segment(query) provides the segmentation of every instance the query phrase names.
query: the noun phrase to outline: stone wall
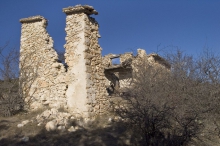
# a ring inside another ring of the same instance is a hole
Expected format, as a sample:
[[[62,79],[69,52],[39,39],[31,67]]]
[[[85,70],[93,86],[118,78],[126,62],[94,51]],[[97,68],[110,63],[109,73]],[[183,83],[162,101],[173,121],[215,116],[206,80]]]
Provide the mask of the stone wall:
[[[145,51],[146,50],[138,49],[138,55],[133,57],[132,53],[119,54],[121,55],[110,54],[103,57],[101,55],[102,49],[97,41],[100,37],[98,29],[99,25],[95,19],[89,16],[93,14],[97,15],[98,13],[93,7],[86,5],[82,6],[78,5],[74,7],[63,8],[63,11],[66,15],[66,39],[65,37],[66,43],[64,46],[65,50],[65,66],[59,62],[57,54],[53,47],[53,40],[46,31],[47,21],[43,16],[37,16],[21,19],[20,22],[22,23],[20,55],[20,83],[23,95],[27,104],[30,105],[30,109],[37,109],[46,106],[57,109],[61,107],[68,109],[69,113],[79,116],[91,118],[98,114],[101,114],[109,111],[108,96],[107,89],[118,93],[125,88],[129,87],[132,79],[132,73],[136,65],[144,59],[149,61],[149,63],[170,66],[163,59],[156,54],[147,55]],[[112,63],[112,58],[120,58],[120,63],[118,64]]]
[[[120,63],[122,63],[128,60],[133,58],[133,53],[131,52],[127,52],[125,53],[120,55]]]
[[[95,19],[88,15],[95,14],[99,14],[90,6],[77,6],[73,7],[64,8],[63,11],[67,14],[66,21],[66,27],[65,29],[67,34],[66,39],[66,43],[65,47],[66,51],[65,56],[65,60],[68,66],[68,70],[67,75],[70,79],[67,84],[68,84],[68,89],[66,93],[68,107],[74,112],[78,113],[82,113],[84,117],[93,116],[97,113],[103,112],[105,106],[106,98],[107,93],[104,84],[104,71],[102,63],[101,50],[102,50],[98,43],[98,39],[100,36],[98,30],[99,26]]]
[[[129,87],[132,80],[132,70],[130,69],[126,69],[119,72],[120,86],[120,87],[123,92],[124,88]],[[132,62],[133,57],[133,53],[131,52],[126,52],[128,53],[121,54],[120,57],[120,63],[124,65],[130,65]]]
[[[35,109],[43,106],[48,105],[52,107],[57,107],[64,106],[66,103],[65,92],[66,88],[65,79],[65,70],[64,65],[58,62],[58,56],[56,52],[53,47],[53,40],[46,31],[47,21],[44,17],[40,16],[35,16],[33,17],[26,18],[19,20],[22,24],[21,34],[20,57],[20,82],[23,87],[23,94],[27,103],[30,103],[30,108]]]
[[[97,114],[102,113],[107,110],[107,100],[106,96],[108,95],[105,86],[104,66],[102,63],[101,48],[98,43],[98,39],[100,36],[98,30],[99,26],[96,20],[89,15],[98,13],[93,7],[86,5],[84,6],[78,5],[74,7],[63,8],[63,11],[66,15],[66,43],[64,46],[65,50],[65,59],[66,67],[58,61],[58,56],[56,52],[53,48],[53,40],[46,31],[47,21],[43,16],[37,16],[21,19],[22,26],[20,55],[20,68],[21,72],[20,79],[20,84],[22,85],[23,95],[27,103],[30,103],[30,109],[36,109],[45,106],[56,108],[65,107],[73,114],[85,117],[93,117]]]
[[[137,55],[135,56],[134,57],[132,53],[127,53],[116,55],[118,54],[109,54],[104,56],[103,59],[103,63],[105,67],[106,86],[109,90],[111,96],[111,92],[115,92],[114,89],[115,90],[119,90],[117,92],[125,92],[130,88],[134,73],[138,73],[137,67],[139,70],[142,64],[143,65],[151,65],[155,67],[161,67],[168,70],[170,69],[170,65],[161,57],[157,54],[153,53],[154,54],[147,54],[145,50],[141,49],[137,49]],[[112,58],[116,58],[116,57],[120,59],[120,64],[114,65],[111,60]],[[119,84],[116,84],[116,80],[118,80]]]

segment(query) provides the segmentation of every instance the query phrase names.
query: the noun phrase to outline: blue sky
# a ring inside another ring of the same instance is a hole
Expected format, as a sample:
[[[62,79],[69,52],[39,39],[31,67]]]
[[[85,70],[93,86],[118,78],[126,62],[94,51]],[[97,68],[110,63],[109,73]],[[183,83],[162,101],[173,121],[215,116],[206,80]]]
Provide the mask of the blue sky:
[[[59,50],[64,50],[63,46],[65,43],[65,15],[62,11],[62,8],[79,4],[87,4],[93,6],[99,13],[99,15],[93,16],[98,22],[100,26],[99,30],[102,37],[98,40],[103,50],[102,54],[105,55],[109,53],[119,54],[125,52],[136,51],[137,48],[141,48],[145,49],[147,53],[157,52],[161,54],[174,48],[169,46],[176,46],[188,54],[196,55],[201,52],[206,47],[218,53],[220,49],[220,0],[139,0],[0,0],[0,46],[4,45],[6,41],[10,40],[10,46],[15,47],[19,49],[20,45],[20,40],[21,24],[19,23],[19,19],[37,15],[41,15],[50,21],[49,22],[47,29],[50,35],[53,39],[55,48]]]

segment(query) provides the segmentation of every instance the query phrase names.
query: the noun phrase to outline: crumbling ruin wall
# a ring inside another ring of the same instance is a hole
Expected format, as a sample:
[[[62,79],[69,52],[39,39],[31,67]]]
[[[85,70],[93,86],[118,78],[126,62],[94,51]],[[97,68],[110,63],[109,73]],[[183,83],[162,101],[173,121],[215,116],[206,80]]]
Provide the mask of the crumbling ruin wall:
[[[138,74],[138,72],[141,73],[138,69],[141,69],[142,67],[146,67],[150,65],[154,67],[162,68],[168,70],[170,69],[170,65],[161,57],[157,54],[146,54],[146,51],[142,49],[137,49],[137,54],[135,57],[131,52],[117,55],[115,54],[109,54],[103,57],[103,63],[105,67],[106,85],[111,96],[111,92],[127,92],[125,91],[132,87],[131,83],[134,78],[134,73]],[[116,57],[120,59],[120,64],[114,65],[112,62],[112,58],[116,58]]]
[[[99,26],[96,20],[89,15],[98,14],[98,13],[93,7],[86,5],[82,6],[78,5],[74,7],[63,8],[63,11],[66,15],[66,39],[65,37],[66,43],[64,46],[65,50],[65,66],[58,61],[58,56],[53,47],[53,40],[46,31],[47,21],[43,16],[37,16],[21,19],[20,22],[22,23],[20,55],[20,84],[22,88],[22,93],[26,103],[30,103],[30,109],[36,109],[45,106],[56,108],[64,107],[68,109],[70,113],[78,116],[92,118],[96,115],[101,113],[108,112],[109,108],[108,99],[108,94],[106,88],[112,87],[113,91],[122,92],[121,89],[129,87],[133,76],[133,70],[136,70],[135,65],[142,61],[143,59],[147,60],[151,63],[166,64],[162,58],[156,55],[147,55],[145,50],[139,49],[137,56],[133,56],[132,53],[127,53],[118,55],[110,54],[104,57],[101,56],[102,49],[98,43],[98,39],[100,36],[98,30]],[[121,60],[119,64],[112,63],[112,58],[118,58]]]
[[[127,53],[116,55],[118,54],[109,54],[104,56],[102,60],[103,60],[103,64],[105,71],[105,85],[110,95],[113,93],[116,93],[123,92],[123,88],[127,88],[129,86],[132,79],[132,69],[131,67],[132,61],[134,57],[132,53],[131,52],[127,52]],[[117,63],[119,64],[114,64],[113,59],[114,59],[117,58],[121,61]]]
[[[125,69],[119,72],[120,86],[121,89],[129,87],[132,80],[132,70],[130,69]],[[133,57],[133,53],[131,52],[126,52],[128,53],[121,54],[120,57],[120,63],[123,65],[131,65],[132,63]]]
[[[106,103],[106,97],[107,93],[104,84],[104,71],[102,63],[101,50],[102,50],[98,43],[98,39],[100,36],[98,30],[99,25],[94,18],[90,17],[91,14],[98,14],[91,6],[76,6],[72,7],[64,8],[63,11],[67,14],[66,21],[66,30],[65,28],[67,34],[65,47],[66,51],[65,56],[68,69],[67,75],[70,79],[67,84],[68,85],[68,89],[66,93],[67,99],[67,103],[69,108],[72,112],[77,113],[83,114],[84,117],[92,117],[96,114],[101,113],[105,111]]]
[[[65,70],[64,65],[58,62],[58,56],[53,47],[53,40],[46,31],[47,21],[44,17],[40,16],[36,16],[32,17],[26,18],[19,20],[22,24],[21,34],[20,57],[20,84],[22,87],[22,93],[25,98],[26,103],[30,104],[30,109],[36,109],[41,107],[45,105],[49,105],[51,107],[56,107],[65,106],[66,104],[65,92],[66,88],[65,79]]]
[[[53,47],[53,41],[46,30],[47,20],[41,16],[37,16],[21,19],[20,22],[22,23],[20,67],[21,72],[20,79],[20,83],[22,87],[23,96],[25,96],[26,102],[30,102],[31,108],[39,108],[45,105],[49,105],[51,107],[67,107],[72,113],[77,114],[83,117],[92,117],[107,110],[106,108],[107,100],[106,96],[108,95],[105,88],[104,78],[105,80],[104,69],[102,62],[101,51],[102,50],[98,43],[98,39],[100,36],[98,30],[99,26],[95,19],[89,16],[92,14],[98,14],[93,7],[86,5],[84,6],[78,5],[74,7],[63,8],[63,11],[66,15],[66,43],[64,46],[66,50],[65,55],[65,60],[67,67],[67,71],[63,64],[58,62],[58,56]]]
[[[120,63],[126,62],[127,61],[133,58],[133,53],[131,52],[127,52],[125,53],[120,55]]]

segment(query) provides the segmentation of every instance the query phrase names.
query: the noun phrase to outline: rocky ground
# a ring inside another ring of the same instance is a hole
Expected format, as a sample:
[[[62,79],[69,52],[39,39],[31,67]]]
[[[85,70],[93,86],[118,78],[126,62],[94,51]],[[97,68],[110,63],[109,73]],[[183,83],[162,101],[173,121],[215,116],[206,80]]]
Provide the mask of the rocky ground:
[[[49,109],[51,110],[38,111],[30,113],[21,113],[17,115],[10,117],[0,117],[0,145],[10,146],[27,145],[60,145],[80,145],[84,146],[89,145],[99,146],[125,145],[129,145],[131,136],[126,132],[126,127],[121,123],[119,119],[106,116],[102,119],[98,117],[94,121],[90,122],[86,125],[82,125],[85,123],[80,119],[75,119],[70,115],[65,113],[64,111],[60,112],[54,109]]]
[[[25,112],[21,112],[15,115],[8,117],[0,117],[0,146],[39,146],[37,145],[45,146],[65,146],[69,145],[80,146],[119,146],[134,145],[138,143],[134,138],[136,137],[137,133],[127,130],[130,128],[123,122],[125,121],[112,113],[98,117],[91,121],[84,119],[77,118],[65,111],[65,109],[55,109],[42,109],[29,113]],[[194,146],[218,146],[220,143],[219,135],[216,135],[216,133],[212,133],[202,132],[207,135],[200,135],[198,139],[194,139],[187,145]],[[120,100],[120,98],[114,98],[114,102]],[[208,121],[205,125],[211,126]]]

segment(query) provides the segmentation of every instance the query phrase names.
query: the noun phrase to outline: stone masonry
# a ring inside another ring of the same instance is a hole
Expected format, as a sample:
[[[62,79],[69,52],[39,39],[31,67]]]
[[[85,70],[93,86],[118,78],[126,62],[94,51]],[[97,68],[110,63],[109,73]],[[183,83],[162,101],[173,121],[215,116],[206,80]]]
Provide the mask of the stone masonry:
[[[109,54],[103,57],[103,63],[105,71],[106,82],[106,86],[108,91],[110,94],[116,92],[122,93],[129,89],[131,86],[131,84],[133,77],[134,72],[138,72],[137,70],[137,66],[141,66],[139,65],[142,64],[147,63],[155,67],[157,67],[165,69],[170,70],[170,64],[165,60],[157,54],[153,53],[148,55],[145,50],[141,49],[137,49],[137,55],[135,56],[134,57],[132,52],[128,52],[123,54]],[[120,62],[118,64],[114,64],[113,65],[112,60],[116,58],[119,58]]]
[[[66,70],[63,64],[58,62],[58,56],[53,47],[53,40],[46,31],[47,21],[43,16],[37,16],[21,19],[20,22],[22,23],[20,57],[20,68],[21,72],[20,77],[20,82],[22,86],[26,102],[29,103],[31,109],[35,109],[46,106],[58,108],[62,107],[67,108],[72,113],[85,117],[93,116],[102,112],[105,111],[106,98],[107,94],[104,81],[105,77],[102,63],[101,48],[98,43],[98,39],[100,36],[98,30],[99,25],[94,18],[90,17],[90,15],[99,13],[90,6],[86,5],[84,6],[78,5],[74,7],[63,8],[63,12],[66,14],[66,43],[64,46],[66,50],[65,55],[65,61],[68,67]]]
[[[46,31],[47,21],[43,16],[35,16],[21,19],[20,21],[22,25],[21,30],[20,63],[20,84],[22,87],[22,93],[29,108],[32,110],[44,107],[57,108],[66,108],[70,113],[78,116],[91,118],[98,114],[101,114],[107,111],[109,107],[108,102],[108,95],[117,91],[119,93],[124,88],[128,87],[132,77],[132,70],[135,62],[141,61],[141,59],[147,58],[150,62],[169,67],[162,58],[155,54],[147,55],[145,51],[146,50],[138,49],[138,55],[134,57],[132,53],[118,54],[120,55],[110,54],[103,57],[101,55],[102,49],[98,42],[98,38],[100,38],[99,31],[98,32],[99,25],[95,19],[89,16],[93,14],[97,15],[98,13],[92,6],[84,5],[85,6],[77,5],[73,7],[64,8],[63,11],[66,15],[66,39],[65,37],[66,43],[64,46],[65,50],[65,65],[58,60],[58,56],[53,47],[53,40]],[[118,65],[114,65],[111,60],[115,58],[120,58],[120,62]]]
[[[26,102],[30,104],[31,109],[35,109],[40,107],[43,105],[48,105],[51,107],[58,107],[66,105],[65,91],[66,93],[65,73],[65,69],[63,64],[58,62],[58,56],[56,52],[53,48],[53,40],[46,31],[47,21],[44,17],[40,16],[35,16],[33,17],[26,18],[19,20],[22,24],[21,36],[20,55],[20,81],[23,86],[23,94],[26,98],[25,97]]]
[[[104,80],[105,78],[104,74],[104,70],[102,64],[101,48],[98,43],[98,39],[100,36],[98,30],[99,26],[95,19],[88,15],[95,14],[99,13],[90,6],[76,6],[72,7],[64,8],[63,11],[67,14],[66,21],[66,27],[65,29],[67,34],[65,47],[66,51],[65,56],[65,60],[68,66],[68,70],[67,75],[70,79],[67,83],[68,87],[66,94],[67,102],[68,107],[72,110],[77,113],[81,113],[82,110],[85,115],[84,116],[94,115],[96,113],[103,112],[105,105],[107,92],[106,92]]]

